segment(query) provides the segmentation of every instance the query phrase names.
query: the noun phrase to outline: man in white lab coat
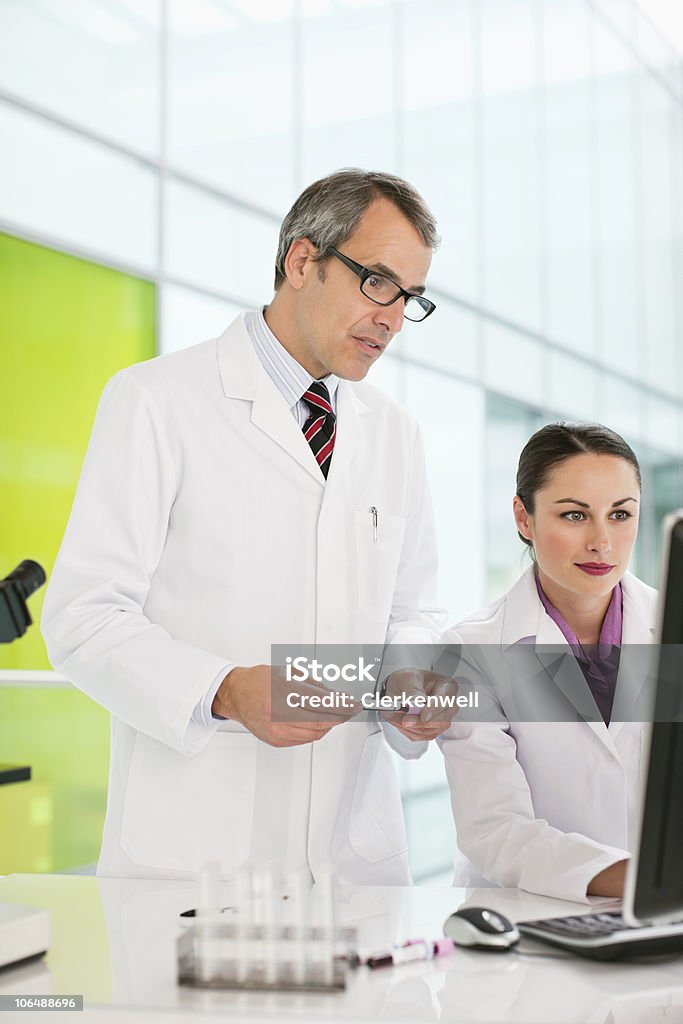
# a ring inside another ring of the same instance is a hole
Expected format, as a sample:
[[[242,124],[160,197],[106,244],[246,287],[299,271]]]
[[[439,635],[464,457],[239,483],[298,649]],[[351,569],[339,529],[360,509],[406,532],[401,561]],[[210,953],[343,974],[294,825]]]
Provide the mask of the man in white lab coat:
[[[185,877],[213,858],[227,874],[247,862],[273,860],[317,874],[332,866],[339,882],[401,884],[409,881],[399,789],[385,736],[409,757],[445,727],[422,717],[397,716],[394,727],[372,716],[347,722],[349,710],[331,710],[304,721],[276,722],[271,714],[271,644],[426,644],[438,639],[445,619],[435,604],[435,541],[420,434],[410,415],[362,380],[408,317],[419,321],[434,310],[422,293],[437,238],[433,218],[414,188],[392,176],[349,169],[315,183],[300,196],[283,222],[276,262],[275,296],[267,308],[242,315],[217,339],[123,370],[109,382],[101,400],[70,519],[44,604],[43,630],[54,667],[112,713],[111,760],[107,814],[98,872],[107,875]]]

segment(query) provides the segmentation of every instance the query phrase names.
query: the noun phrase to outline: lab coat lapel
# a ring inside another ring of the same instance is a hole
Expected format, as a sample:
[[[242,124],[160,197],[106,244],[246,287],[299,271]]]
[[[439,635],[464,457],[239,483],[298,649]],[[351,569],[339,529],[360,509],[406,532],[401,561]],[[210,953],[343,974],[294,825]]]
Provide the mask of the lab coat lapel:
[[[530,567],[508,594],[506,602],[506,616],[503,629],[503,644],[507,646],[517,643],[525,637],[535,637],[535,655],[549,679],[569,701],[600,742],[607,747],[614,756],[618,757],[614,741],[602,720],[593,721],[599,712],[584,676],[558,626],[545,611],[538,597],[534,575],[534,568]]]
[[[615,699],[609,730],[612,736],[618,735],[625,722],[651,720],[657,655],[657,649],[653,644],[656,634],[655,611],[649,595],[629,573],[622,580],[623,606],[622,647]]]
[[[292,411],[260,363],[257,370],[256,391],[252,407],[252,423],[264,432],[290,455],[323,486],[326,481],[312,451]]]
[[[336,402],[337,428],[334,450],[328,477],[328,484],[332,490],[338,481],[347,471],[367,439],[364,434],[362,420],[368,410],[365,404],[347,380],[341,380],[338,385]]]
[[[217,343],[219,372],[225,397],[252,401],[251,421],[254,426],[262,431],[294,459],[323,486],[325,479],[293,413],[263,367],[254,349],[242,316],[239,316],[226,330]]]
[[[615,758],[620,759],[613,736],[601,718],[599,710],[579,665],[557,624],[551,619],[539,601],[539,621],[536,653],[542,663],[555,659],[555,666],[550,673],[556,685],[572,704],[598,741],[605,746]],[[565,645],[566,652],[563,656],[561,663],[557,662],[558,643]],[[551,654],[547,649],[550,644],[555,648],[555,655]]]
[[[603,722],[590,722],[599,712],[596,704],[582,672],[564,636],[557,625],[545,611],[539,601],[539,613],[536,640],[536,656],[556,686],[570,702],[579,714],[590,726],[599,725],[607,733]]]

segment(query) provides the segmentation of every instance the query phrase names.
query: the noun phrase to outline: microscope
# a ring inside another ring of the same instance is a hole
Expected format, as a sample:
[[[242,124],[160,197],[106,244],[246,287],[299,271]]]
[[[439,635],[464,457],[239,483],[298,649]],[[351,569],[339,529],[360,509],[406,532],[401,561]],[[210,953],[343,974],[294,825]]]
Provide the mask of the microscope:
[[[24,635],[32,620],[26,604],[27,599],[47,581],[44,570],[36,561],[24,560],[4,579],[0,581],[0,643],[8,643]]]
[[[0,968],[42,957],[49,947],[50,939],[50,921],[48,911],[36,908],[0,903]],[[26,604],[27,599],[46,581],[46,573],[36,561],[24,560],[4,579],[0,581],[0,643],[9,643],[24,635],[32,620]],[[30,778],[30,769],[14,768],[0,765],[0,773],[5,784]]]

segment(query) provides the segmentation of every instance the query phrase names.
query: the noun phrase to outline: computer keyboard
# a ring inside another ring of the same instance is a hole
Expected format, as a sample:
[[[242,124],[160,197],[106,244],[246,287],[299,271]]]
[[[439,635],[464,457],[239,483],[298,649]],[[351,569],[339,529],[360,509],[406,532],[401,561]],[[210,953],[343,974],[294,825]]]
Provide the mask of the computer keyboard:
[[[524,936],[557,946],[583,956],[606,960],[630,957],[654,956],[670,953],[683,952],[683,924],[631,926],[624,921],[621,914],[613,912],[600,913],[556,918],[518,923],[519,932]]]

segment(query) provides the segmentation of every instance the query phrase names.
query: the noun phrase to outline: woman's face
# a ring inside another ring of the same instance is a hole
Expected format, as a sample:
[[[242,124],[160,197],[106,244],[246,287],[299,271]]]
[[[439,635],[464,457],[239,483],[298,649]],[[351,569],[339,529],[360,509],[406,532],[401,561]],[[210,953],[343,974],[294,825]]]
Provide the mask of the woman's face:
[[[534,514],[529,516],[518,496],[514,500],[514,513],[519,533],[533,542],[542,584],[544,577],[562,590],[577,596],[603,597],[608,595],[626,571],[637,532],[640,491],[635,471],[631,464],[618,456],[582,453],[565,459],[551,473],[544,487],[536,492]]]

